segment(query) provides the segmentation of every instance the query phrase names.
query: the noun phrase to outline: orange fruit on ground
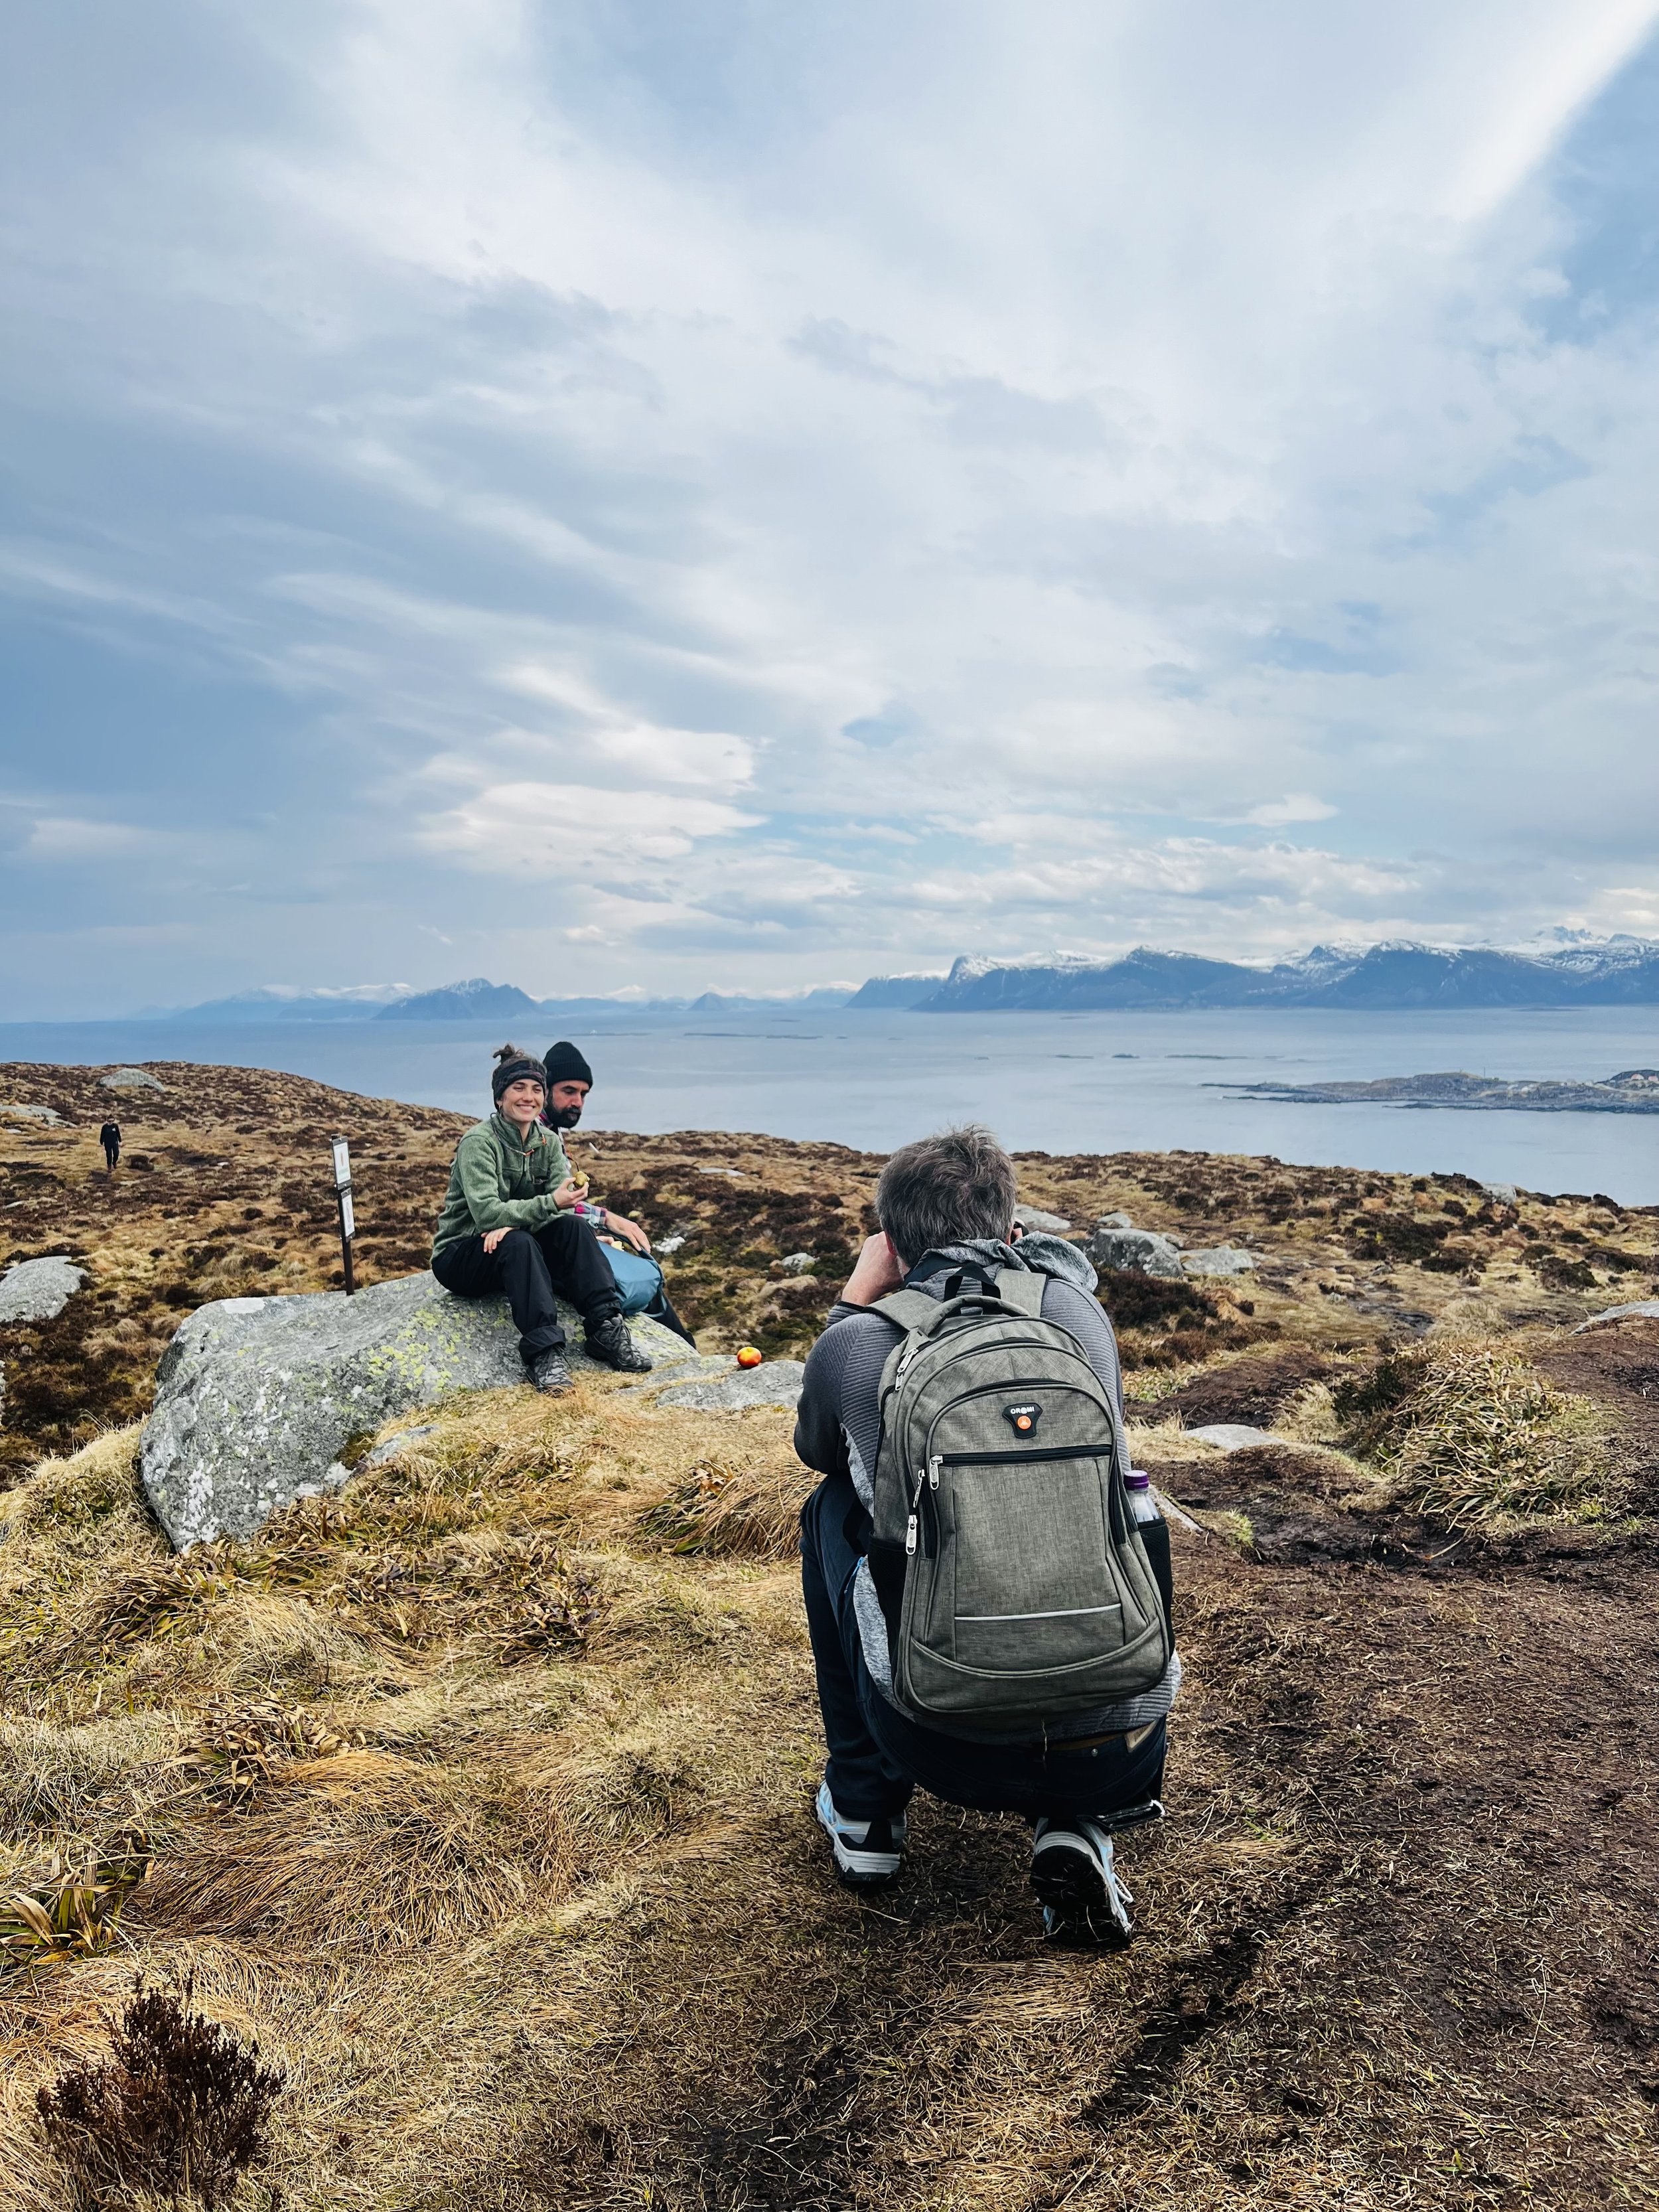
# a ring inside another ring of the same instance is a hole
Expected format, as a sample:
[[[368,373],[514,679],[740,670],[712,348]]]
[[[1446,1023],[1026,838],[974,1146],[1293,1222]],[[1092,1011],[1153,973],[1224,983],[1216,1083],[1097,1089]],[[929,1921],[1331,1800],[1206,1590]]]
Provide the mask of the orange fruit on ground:
[[[737,1364],[741,1368],[749,1369],[756,1367],[762,1364],[763,1356],[760,1350],[752,1346],[745,1346],[738,1350],[736,1355]]]

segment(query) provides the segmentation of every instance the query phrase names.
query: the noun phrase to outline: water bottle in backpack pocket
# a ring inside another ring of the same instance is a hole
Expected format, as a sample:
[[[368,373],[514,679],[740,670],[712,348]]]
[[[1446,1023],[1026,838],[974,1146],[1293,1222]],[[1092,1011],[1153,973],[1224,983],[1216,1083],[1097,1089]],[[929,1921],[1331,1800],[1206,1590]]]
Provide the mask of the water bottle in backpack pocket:
[[[952,1278],[943,1300],[907,1289],[876,1306],[907,1331],[884,1366],[870,1565],[889,1628],[895,1693],[905,1709],[948,1732],[1007,1734],[1123,1702],[1155,1688],[1165,1674],[1172,1650],[1166,1607],[1126,1488],[1127,1454],[1115,1401],[1069,1332],[1041,1316],[1044,1276],[1005,1268],[989,1276]]]

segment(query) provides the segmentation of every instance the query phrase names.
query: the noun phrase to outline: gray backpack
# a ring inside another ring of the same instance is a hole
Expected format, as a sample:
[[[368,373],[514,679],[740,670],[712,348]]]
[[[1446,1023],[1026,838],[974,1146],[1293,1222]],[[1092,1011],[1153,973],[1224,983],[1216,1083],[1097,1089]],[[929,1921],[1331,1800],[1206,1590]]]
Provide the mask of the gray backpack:
[[[889,1627],[894,1689],[902,1705],[949,1733],[1007,1735],[1133,1698],[1161,1681],[1172,1653],[1167,1613],[1126,1488],[1127,1448],[1115,1400],[1069,1331],[1041,1317],[1045,1276],[1022,1269],[957,1272],[942,1299],[903,1289],[874,1305],[907,1332],[884,1366],[870,1565]]]

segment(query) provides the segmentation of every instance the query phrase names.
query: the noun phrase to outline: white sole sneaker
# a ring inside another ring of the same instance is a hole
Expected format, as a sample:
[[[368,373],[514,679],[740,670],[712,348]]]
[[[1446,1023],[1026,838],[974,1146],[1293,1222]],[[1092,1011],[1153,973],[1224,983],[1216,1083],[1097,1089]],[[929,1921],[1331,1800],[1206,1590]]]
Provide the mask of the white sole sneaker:
[[[904,1816],[867,1822],[852,1821],[836,1813],[827,1782],[820,1784],[814,1807],[815,1816],[831,1840],[837,1870],[842,1881],[852,1887],[872,1887],[890,1881],[899,1872],[906,1827]]]
[[[1052,1822],[1040,1820],[1034,1841],[1030,1875],[1031,1886],[1044,1906],[1044,1933],[1053,1942],[1125,1948],[1133,1941],[1132,1896],[1116,1873],[1111,1836],[1094,1822],[1082,1818]]]

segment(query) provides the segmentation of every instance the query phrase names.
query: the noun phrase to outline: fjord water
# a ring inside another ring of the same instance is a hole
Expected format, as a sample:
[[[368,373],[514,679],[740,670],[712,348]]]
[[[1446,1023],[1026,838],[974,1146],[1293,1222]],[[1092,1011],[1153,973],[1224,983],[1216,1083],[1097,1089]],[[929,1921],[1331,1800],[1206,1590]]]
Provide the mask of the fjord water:
[[[1659,1007],[1557,1011],[1367,1013],[1305,1009],[916,1016],[904,1012],[653,1017],[620,1013],[576,1032],[599,1079],[586,1125],[659,1133],[681,1128],[748,1130],[881,1151],[956,1119],[985,1120],[1011,1147],[1060,1152],[1176,1149],[1274,1154],[1289,1162],[1414,1172],[1456,1171],[1551,1193],[1603,1191],[1626,1204],[1659,1203],[1659,1116],[1286,1104],[1231,1096],[1234,1086],[1257,1081],[1357,1080],[1457,1069],[1510,1079],[1598,1079],[1626,1067],[1659,1065]],[[368,1095],[486,1113],[489,1053],[504,1034],[500,1024],[369,1022],[223,1026],[158,1023],[0,1025],[0,1059],[100,1064],[168,1060],[281,1069]],[[542,1049],[568,1025],[552,1020],[514,1030],[520,1044]],[[250,1075],[249,1115],[258,1115],[258,1079]]]

